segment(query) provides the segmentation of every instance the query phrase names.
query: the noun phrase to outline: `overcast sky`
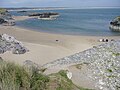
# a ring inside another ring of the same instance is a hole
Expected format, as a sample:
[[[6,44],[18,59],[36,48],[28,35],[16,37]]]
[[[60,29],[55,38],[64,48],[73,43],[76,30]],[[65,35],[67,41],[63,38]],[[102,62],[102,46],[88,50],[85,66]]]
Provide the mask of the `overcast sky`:
[[[86,7],[120,7],[120,0],[0,0],[0,7],[71,7],[75,8]]]

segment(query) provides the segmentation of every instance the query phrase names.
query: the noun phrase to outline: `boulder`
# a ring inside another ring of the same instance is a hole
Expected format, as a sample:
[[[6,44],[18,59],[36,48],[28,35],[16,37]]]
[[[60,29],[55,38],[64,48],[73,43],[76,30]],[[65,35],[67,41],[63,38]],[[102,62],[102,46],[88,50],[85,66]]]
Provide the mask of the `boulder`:
[[[0,34],[0,54],[2,54],[7,51],[12,51],[13,54],[23,54],[29,51],[25,46],[24,48],[24,44],[23,46],[22,42],[19,41],[12,36],[10,36],[6,34],[2,34],[1,36]]]

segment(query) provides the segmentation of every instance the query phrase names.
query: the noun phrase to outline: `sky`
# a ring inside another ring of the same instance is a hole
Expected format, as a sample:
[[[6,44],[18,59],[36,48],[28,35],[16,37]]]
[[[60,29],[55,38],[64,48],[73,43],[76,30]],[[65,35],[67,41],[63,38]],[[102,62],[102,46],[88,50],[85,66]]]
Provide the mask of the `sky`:
[[[0,7],[69,7],[74,8],[89,7],[120,7],[120,0],[0,0]]]

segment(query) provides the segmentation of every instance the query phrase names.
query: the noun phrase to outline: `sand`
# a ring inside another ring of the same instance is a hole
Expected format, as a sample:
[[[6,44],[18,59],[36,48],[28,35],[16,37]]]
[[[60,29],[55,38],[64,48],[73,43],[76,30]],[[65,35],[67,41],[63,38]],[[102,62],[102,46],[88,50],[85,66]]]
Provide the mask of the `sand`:
[[[80,36],[66,35],[54,34],[39,32],[25,29],[15,26],[0,26],[0,34],[4,34],[5,33],[9,35],[13,36],[18,40],[22,42],[23,42],[24,46],[30,51],[26,53],[21,55],[12,54],[12,52],[7,52],[3,54],[0,55],[0,57],[1,57],[5,60],[17,63],[18,64],[23,64],[24,61],[29,60],[30,60],[40,65],[42,65],[49,62],[53,61],[60,58],[74,54],[78,52],[80,52],[93,47],[93,46],[98,45],[103,43],[105,42],[98,42],[98,40],[102,38],[106,38],[110,40],[112,39],[116,39],[115,40],[120,38],[120,36],[111,36],[107,37],[93,36]],[[72,67],[68,69],[73,73],[74,73],[73,76],[72,80],[76,85],[81,86],[87,87],[89,88],[93,88],[93,86],[88,82],[87,84],[86,81],[87,81],[84,76],[84,74],[79,74],[85,70],[79,71],[77,70],[73,67]],[[24,16],[14,16],[15,20],[24,20],[29,18],[30,17]],[[55,70],[50,70],[52,71],[48,71],[48,73],[57,71]],[[84,83],[79,83],[82,82]],[[79,78],[80,77],[82,78]]]
[[[6,52],[6,53],[1,55],[1,57],[5,59],[5,60],[9,60],[8,59],[12,61],[12,60],[19,63],[23,63],[26,60],[30,60],[40,64],[44,64],[53,60],[64,57],[65,56],[67,56],[83,50],[90,46],[89,42],[87,40],[85,41],[84,41],[85,43],[82,42],[81,45],[79,42],[81,41],[80,37],[78,40],[78,37],[63,35],[58,35],[45,33],[37,32],[32,31],[23,29],[17,27],[11,26],[13,27],[9,26],[0,26],[0,31],[1,35],[3,33],[7,33],[5,34],[11,35],[17,38],[18,40],[23,42],[24,46],[26,46],[30,51],[28,53],[21,55],[10,54],[12,53],[10,52]],[[87,44],[85,44],[87,42],[89,43]],[[57,40],[59,41],[56,41]]]
[[[66,35],[52,34],[40,32],[36,32],[36,31],[29,30],[14,26],[0,26],[0,34],[6,33],[6,34],[14,36],[18,40],[23,42],[24,46],[26,46],[30,51],[22,55],[17,55],[10,53],[12,52],[7,52],[1,55],[0,56],[1,57],[6,60],[17,62],[17,63],[22,64],[26,60],[30,60],[37,63],[38,64],[42,65],[46,63],[50,62],[59,58],[60,58],[71,55],[75,53],[83,51],[92,47],[95,45],[98,45],[102,43],[98,42],[99,39],[102,38],[118,39],[120,37],[114,36],[116,37],[105,37],[87,36],[80,36]],[[59,41],[56,41],[57,40]]]
[[[17,21],[18,21],[29,19],[34,17],[24,16],[13,16],[11,17]]]

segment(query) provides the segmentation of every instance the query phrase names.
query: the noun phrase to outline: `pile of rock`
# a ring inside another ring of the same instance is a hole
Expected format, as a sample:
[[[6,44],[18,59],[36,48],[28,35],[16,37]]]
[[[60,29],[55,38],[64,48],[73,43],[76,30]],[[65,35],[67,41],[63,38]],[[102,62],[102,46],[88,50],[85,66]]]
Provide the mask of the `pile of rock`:
[[[15,37],[10,36],[6,34],[2,34],[1,36],[0,34],[0,54],[2,54],[7,51],[12,51],[13,54],[23,54],[29,51],[28,50],[28,49],[24,47],[22,43],[14,38]]]
[[[4,25],[5,26],[14,26],[15,25],[15,21],[12,17],[12,16],[9,12],[5,12],[1,14],[0,12],[0,24]]]
[[[89,72],[86,72],[89,78],[90,78],[96,82],[96,88],[103,90],[120,90],[120,42],[119,40],[117,41],[111,41],[107,43],[97,46],[95,46],[92,48],[82,52],[78,53],[75,54],[61,59],[55,60],[57,61],[51,62],[49,63],[44,65],[43,67],[50,68],[55,68],[59,67],[64,68],[62,67],[67,66],[79,64],[87,64],[88,69],[87,71]]]
[[[120,32],[120,16],[117,17],[113,20],[110,22],[110,26],[109,27],[112,31],[116,31]]]
[[[5,22],[3,18],[0,18],[0,24],[1,24]]]

